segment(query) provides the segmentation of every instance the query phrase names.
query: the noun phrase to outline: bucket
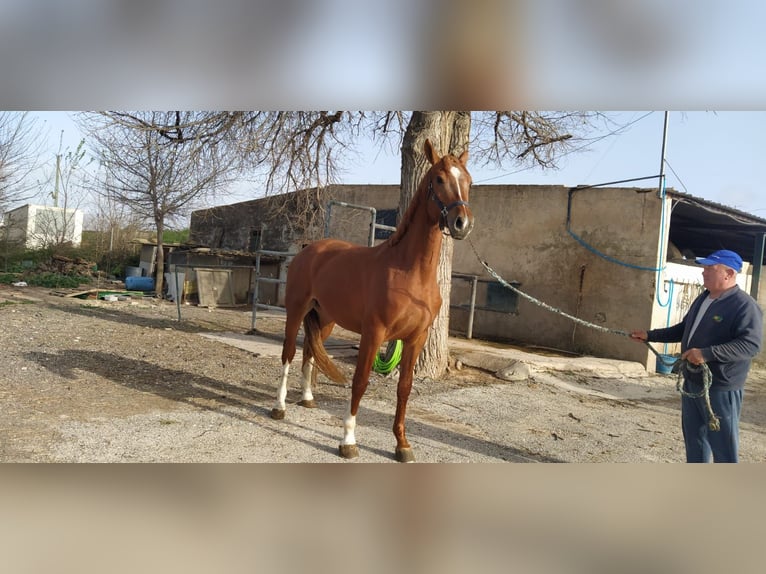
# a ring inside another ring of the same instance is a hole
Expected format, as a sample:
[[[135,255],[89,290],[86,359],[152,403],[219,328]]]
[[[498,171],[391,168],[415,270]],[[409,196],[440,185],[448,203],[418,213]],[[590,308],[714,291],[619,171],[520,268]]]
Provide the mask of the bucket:
[[[125,285],[127,290],[132,291],[153,291],[155,288],[154,281],[154,277],[142,277],[128,276],[125,280]]]
[[[672,367],[678,357],[668,354],[662,354],[657,357],[656,362],[656,372],[664,374],[670,374],[672,371]]]

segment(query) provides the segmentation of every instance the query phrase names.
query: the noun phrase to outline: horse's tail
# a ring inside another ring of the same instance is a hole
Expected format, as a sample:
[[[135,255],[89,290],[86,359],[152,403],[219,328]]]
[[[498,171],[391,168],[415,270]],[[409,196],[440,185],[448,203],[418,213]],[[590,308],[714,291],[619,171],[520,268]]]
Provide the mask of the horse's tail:
[[[305,317],[303,322],[304,328],[304,353],[308,350],[309,355],[314,358],[315,366],[329,378],[334,381],[340,383],[345,383],[346,379],[328,355],[322,341],[318,314],[315,309],[311,309]]]

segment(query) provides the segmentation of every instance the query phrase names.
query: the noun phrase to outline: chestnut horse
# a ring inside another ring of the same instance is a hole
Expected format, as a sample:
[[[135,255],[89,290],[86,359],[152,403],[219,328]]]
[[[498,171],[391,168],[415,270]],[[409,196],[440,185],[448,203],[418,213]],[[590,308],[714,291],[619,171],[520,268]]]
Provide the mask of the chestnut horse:
[[[452,155],[440,156],[427,139],[423,148],[431,167],[420,184],[395,232],[384,242],[370,248],[334,239],[323,239],[307,246],[294,257],[288,269],[285,300],[287,314],[282,355],[283,372],[271,418],[284,419],[289,367],[296,353],[296,338],[302,321],[304,329],[301,406],[315,407],[311,386],[313,365],[335,382],[344,382],[345,378],[328,356],[323,344],[336,324],[361,336],[349,407],[344,419],[344,435],[338,451],[343,458],[358,457],[355,435],[356,417],[361,399],[367,388],[370,370],[377,352],[384,341],[403,340],[393,432],[396,438],[395,459],[401,462],[414,462],[414,456],[405,434],[405,412],[412,385],[415,363],[424,346],[428,333],[442,303],[437,277],[443,229],[447,229],[454,239],[464,239],[473,227],[473,216],[468,204],[471,177],[466,168],[467,150],[458,158]]]

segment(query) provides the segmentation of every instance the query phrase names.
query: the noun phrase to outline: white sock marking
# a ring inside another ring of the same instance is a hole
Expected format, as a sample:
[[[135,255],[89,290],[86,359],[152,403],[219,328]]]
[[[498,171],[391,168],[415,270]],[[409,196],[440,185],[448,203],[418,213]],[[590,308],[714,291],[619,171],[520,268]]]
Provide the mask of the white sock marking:
[[[314,368],[314,359],[313,357],[303,364],[302,371],[302,400],[307,401],[313,400],[313,395],[311,386],[312,372]]]
[[[283,365],[283,370],[281,379],[279,384],[277,393],[277,397],[274,408],[278,410],[285,411],[285,402],[287,391],[287,383],[290,364],[289,360]]]
[[[344,436],[341,443],[343,445],[352,445],[356,444],[355,435],[355,416],[351,415],[350,408],[350,403],[349,408],[343,422],[344,424]]]

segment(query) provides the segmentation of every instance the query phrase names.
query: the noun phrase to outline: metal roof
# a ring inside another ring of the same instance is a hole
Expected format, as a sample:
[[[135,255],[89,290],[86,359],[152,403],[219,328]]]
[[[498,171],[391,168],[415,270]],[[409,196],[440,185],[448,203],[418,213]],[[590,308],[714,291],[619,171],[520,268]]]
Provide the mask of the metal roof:
[[[666,193],[673,201],[671,212],[669,240],[683,253],[690,253],[697,257],[703,257],[719,249],[728,249],[739,253],[745,261],[754,263],[763,241],[766,230],[766,219],[761,218],[733,208],[671,189],[667,189]]]

